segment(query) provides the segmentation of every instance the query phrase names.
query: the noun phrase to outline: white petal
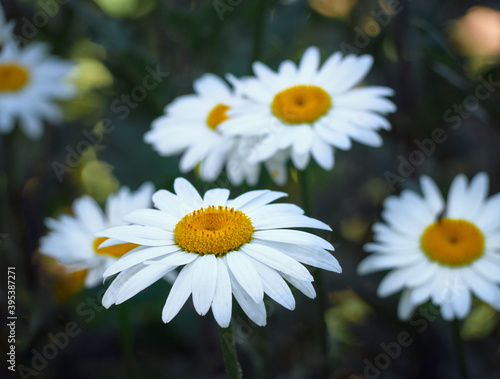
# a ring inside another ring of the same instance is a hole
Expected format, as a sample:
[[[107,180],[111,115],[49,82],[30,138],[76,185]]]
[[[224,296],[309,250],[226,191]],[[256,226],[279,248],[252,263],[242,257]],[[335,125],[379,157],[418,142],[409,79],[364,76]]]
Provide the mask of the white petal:
[[[118,259],[117,261],[107,268],[103,275],[104,277],[108,277],[133,266],[142,263],[147,260],[155,258],[175,252],[181,250],[176,244],[171,246],[164,246],[147,248],[141,247],[136,248],[130,251]]]
[[[228,327],[231,321],[232,309],[232,289],[230,277],[226,265],[222,259],[217,259],[217,280],[214,298],[212,304],[212,311],[215,319],[220,326],[224,328]]]
[[[193,271],[192,289],[193,303],[195,308],[198,313],[203,316],[209,311],[215,292],[217,280],[217,258],[212,254],[207,254],[196,259],[193,263],[194,266]]]
[[[179,220],[172,215],[166,212],[158,210],[152,209],[140,209],[132,212],[123,217],[123,220],[133,224],[138,224],[146,226],[150,226],[159,228],[170,231],[174,230],[175,226]]]
[[[329,250],[334,250],[333,246],[327,241],[317,236],[310,233],[294,230],[263,230],[261,231],[257,231],[253,233],[253,238],[257,240],[295,244],[314,247],[318,247]]]
[[[342,272],[342,268],[336,258],[329,252],[323,249],[313,248],[289,244],[285,244],[265,241],[254,242],[260,245],[265,245],[275,249],[300,262],[305,264],[338,273]]]
[[[257,272],[251,262],[245,255],[238,251],[227,253],[223,258],[233,276],[240,285],[255,302],[263,302],[263,291],[262,282]]]
[[[162,319],[164,323],[167,323],[175,317],[187,300],[191,294],[193,273],[194,264],[192,263],[185,266],[180,272],[172,287],[162,312]]]
[[[249,243],[240,247],[240,250],[249,256],[275,269],[279,272],[296,278],[300,280],[307,280],[312,281],[313,277],[305,267],[300,263],[277,250],[264,245],[260,245],[255,243]]]
[[[173,243],[173,233],[155,227],[151,227],[135,225],[128,225],[126,226],[120,226],[108,229],[104,231],[94,234],[98,237],[105,237],[117,239],[124,241],[141,245],[151,246],[172,245]]]
[[[226,206],[226,204],[230,194],[230,191],[226,189],[222,189],[218,188],[217,189],[213,189],[209,190],[205,193],[203,201],[205,201],[203,205],[206,209],[209,205],[219,206]]]
[[[287,274],[282,274],[282,275],[289,283],[295,287],[305,295],[310,298],[313,299],[316,297],[316,293],[313,286],[311,281],[307,281],[299,280],[294,277],[286,275]]]
[[[240,305],[242,309],[253,322],[260,326],[266,326],[266,312],[265,305],[263,301],[255,302],[241,286],[229,269],[233,293],[235,298]]]
[[[180,201],[188,205],[194,209],[198,209],[202,207],[203,201],[201,197],[198,192],[190,182],[183,178],[177,178],[174,182],[174,189]]]
[[[450,218],[461,218],[468,215],[463,212],[466,202],[467,178],[462,174],[456,176],[451,185],[449,190],[447,206],[446,216]]]
[[[293,310],[295,307],[295,300],[290,289],[280,274],[275,270],[262,263],[255,259],[251,258],[254,265],[262,280],[264,291],[269,297],[289,310]]]
[[[411,296],[411,291],[410,289],[406,289],[403,293],[400,299],[398,306],[398,316],[401,320],[405,321],[409,319],[413,312],[415,308],[415,307],[411,302],[410,300]]]
[[[321,229],[331,231],[332,229],[326,224],[318,220],[303,215],[286,213],[269,213],[265,218],[257,219],[251,222],[256,230],[270,229],[287,228],[301,228],[299,227]]]

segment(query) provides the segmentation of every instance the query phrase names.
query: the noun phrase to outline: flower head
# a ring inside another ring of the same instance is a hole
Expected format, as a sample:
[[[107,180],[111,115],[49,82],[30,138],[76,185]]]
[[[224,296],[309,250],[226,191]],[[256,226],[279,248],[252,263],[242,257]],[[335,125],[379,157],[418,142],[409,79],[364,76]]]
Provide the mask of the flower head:
[[[304,169],[312,156],[322,168],[331,169],[334,164],[334,148],[347,149],[351,148],[351,139],[372,146],[379,146],[383,143],[377,129],[390,129],[390,123],[380,115],[395,111],[395,105],[384,97],[393,95],[393,91],[386,87],[370,87],[354,88],[367,74],[373,62],[373,58],[368,55],[359,56],[351,55],[343,57],[341,53],[336,53],[329,57],[320,68],[320,51],[315,47],[310,47],[304,53],[298,66],[287,60],[281,63],[278,72],[273,71],[260,62],[254,63],[253,68],[256,77],[247,77],[240,79],[230,78],[239,93],[253,102],[252,106],[238,105],[228,111],[229,119],[221,126],[221,130],[229,135],[250,136],[267,136],[266,143],[257,148],[250,159],[254,161],[265,161],[281,150],[289,150],[292,161],[297,168]]]
[[[269,204],[275,200],[284,197],[285,193],[267,190],[249,191],[230,201],[228,189],[213,189],[206,192],[202,198],[193,186],[185,179],[177,178],[174,184],[175,194],[162,189],[153,195],[154,210],[137,210],[124,218],[135,225],[117,227],[98,233],[97,236],[117,239],[141,245],[125,255],[105,271],[105,277],[120,273],[111,284],[103,298],[103,305],[107,307],[124,302],[156,281],[161,277],[182,265],[181,270],[169,294],[163,310],[163,322],[170,322],[192,294],[194,307],[200,315],[205,315],[211,308],[216,321],[223,327],[228,327],[231,317],[233,295],[249,318],[259,325],[266,325],[266,312],[263,300],[264,293],[288,309],[294,309],[295,301],[286,280],[312,299],[315,295],[311,274],[301,263],[307,264],[335,272],[341,271],[338,261],[326,250],[333,250],[332,244],[310,233],[288,229],[300,227],[331,230],[326,224],[305,216],[300,208],[291,204]]]
[[[48,45],[41,43],[32,43],[23,48],[19,48],[16,44],[10,43],[5,46],[0,53],[0,133],[9,133],[14,127],[18,118],[22,129],[29,138],[35,139],[40,138],[43,132],[43,119],[53,122],[61,121],[61,111],[54,101],[70,98],[74,96],[73,88],[64,80],[73,64],[58,58],[47,56]]]
[[[7,22],[3,8],[1,4],[0,5],[0,49],[5,43],[10,42],[10,41],[15,24],[13,21],[11,21]]]
[[[115,245],[108,248],[97,250],[97,246],[101,245],[106,239],[102,238],[95,238],[94,233],[113,226],[124,225],[123,216],[136,209],[143,209],[151,206],[151,198],[154,188],[151,183],[146,183],[140,189],[133,193],[126,187],[121,187],[117,193],[108,197],[106,204],[105,213],[92,197],[84,196],[74,201],[73,206],[74,215],[61,215],[58,219],[46,218],[46,226],[50,229],[49,233],[40,240],[40,252],[45,255],[53,257],[72,271],[88,269],[85,281],[85,287],[94,287],[103,282],[103,272],[122,255],[136,247],[137,245],[114,241]]]
[[[227,112],[238,104],[249,104],[234,93],[227,83],[215,75],[206,74],[193,82],[195,94],[180,96],[164,109],[166,114],[153,121],[152,129],[145,134],[144,138],[146,142],[151,144],[158,153],[164,156],[176,155],[182,153],[180,164],[180,170],[184,173],[192,170],[200,164],[200,176],[204,181],[213,182],[218,178],[225,165],[228,177],[233,185],[239,185],[245,180],[253,186],[257,183],[260,170],[260,163],[249,163],[247,151],[252,150],[259,141],[259,137],[242,140],[241,138],[222,134],[220,128],[230,117]],[[266,165],[269,171],[277,173],[271,175],[278,184],[283,184],[286,179],[286,173],[285,160],[279,155],[270,160]]]
[[[392,270],[382,281],[378,289],[378,296],[385,297],[404,289],[398,311],[400,319],[408,319],[415,307],[429,300],[440,307],[444,319],[463,318],[468,314],[471,306],[471,293],[500,310],[500,204],[500,193],[488,199],[488,176],[482,172],[473,178],[468,186],[465,175],[458,175],[454,180],[445,203],[435,183],[429,177],[421,177],[422,197],[409,190],[404,190],[400,197],[391,197],[386,200],[382,216],[385,222],[373,225],[375,243],[369,243],[364,246],[365,251],[374,253],[358,265],[358,273],[365,274],[386,269]]]

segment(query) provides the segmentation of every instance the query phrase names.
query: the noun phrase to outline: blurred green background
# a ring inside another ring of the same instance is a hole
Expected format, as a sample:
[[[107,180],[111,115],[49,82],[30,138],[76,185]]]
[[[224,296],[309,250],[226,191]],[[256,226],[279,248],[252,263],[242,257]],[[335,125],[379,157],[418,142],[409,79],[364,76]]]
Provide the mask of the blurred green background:
[[[469,102],[481,80],[500,81],[500,7],[498,2],[452,1],[430,2],[387,0],[296,0],[280,1],[258,0],[173,1],[159,0],[67,0],[1,1],[8,18],[17,20],[16,34],[22,42],[45,41],[52,45],[53,53],[78,63],[72,75],[79,88],[79,98],[63,104],[66,120],[63,126],[47,125],[42,141],[30,141],[18,130],[0,138],[1,256],[2,267],[15,266],[17,277],[17,365],[44,367],[27,377],[46,378],[133,378],[122,357],[117,306],[105,311],[99,304],[105,285],[92,290],[81,289],[81,275],[71,275],[37,252],[39,239],[46,231],[42,219],[69,211],[73,199],[88,193],[102,203],[122,184],[135,190],[145,181],[153,181],[157,188],[172,189],[173,180],[179,175],[177,158],[160,158],[142,139],[152,122],[175,97],[192,92],[191,82],[204,73],[249,75],[252,61],[261,60],[275,70],[283,59],[298,60],[307,46],[319,46],[323,60],[336,50],[373,55],[376,62],[365,84],[393,87],[398,111],[389,117],[394,129],[383,133],[384,147],[377,149],[354,143],[350,151],[337,151],[335,168],[330,173],[310,165],[314,215],[334,228],[327,237],[336,247],[335,255],[345,271],[341,275],[324,272],[328,309],[324,316],[329,330],[331,378],[362,378],[367,365],[384,352],[381,344],[396,341],[398,334],[406,330],[414,341],[376,375],[381,378],[429,378],[450,379],[458,377],[455,354],[447,324],[438,318],[422,327],[398,321],[396,311],[399,294],[381,301],[375,293],[382,274],[359,277],[354,269],[365,255],[361,245],[371,240],[370,226],[378,220],[384,198],[405,188],[418,189],[418,176],[428,174],[445,190],[460,171],[471,177],[480,170],[490,174],[492,194],[500,191],[500,93],[494,88],[485,100]],[[161,311],[170,286],[162,280],[127,302],[133,333],[136,378],[224,378],[224,367],[213,316],[199,317],[189,303],[169,325],[162,324]],[[317,304],[296,291],[297,307],[292,313],[268,300],[269,319],[267,328],[254,327],[235,305],[236,340],[245,378],[322,378],[322,360],[317,333]],[[498,314],[477,300],[462,329],[471,377],[499,377],[500,325]],[[397,171],[402,161],[407,159],[436,128],[444,128],[447,138],[406,176]],[[149,71],[158,67],[169,75],[141,101],[123,111],[116,111]],[[72,321],[81,331],[44,364],[35,357]],[[103,142],[91,147],[59,178],[53,162],[66,163],[68,155],[86,138],[82,131],[93,132]],[[282,190],[290,194],[289,202],[302,204],[294,170],[290,170],[289,182]],[[217,183],[201,183],[193,173],[186,175],[201,192],[211,187],[229,186],[224,174]],[[257,188],[277,189],[264,171]],[[103,133],[102,119],[112,119],[114,131]],[[393,186],[386,181],[390,172],[402,179]],[[1,356],[7,355],[6,337],[0,340]],[[252,188],[231,188],[233,197]]]

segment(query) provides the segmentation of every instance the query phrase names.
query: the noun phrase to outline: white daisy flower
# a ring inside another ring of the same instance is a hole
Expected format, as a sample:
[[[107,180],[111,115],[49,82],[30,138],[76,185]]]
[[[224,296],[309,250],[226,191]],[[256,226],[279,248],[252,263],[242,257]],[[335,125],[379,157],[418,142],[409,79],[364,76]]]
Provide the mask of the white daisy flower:
[[[192,294],[195,310],[203,316],[211,309],[216,320],[221,327],[227,327],[231,319],[233,294],[243,310],[253,322],[262,326],[266,324],[266,312],[263,300],[264,293],[286,308],[293,310],[296,302],[285,280],[311,298],[315,297],[311,274],[301,263],[341,273],[339,262],[326,250],[333,250],[332,244],[312,234],[287,228],[301,227],[331,230],[329,226],[319,221],[305,216],[300,208],[291,204],[268,204],[287,195],[285,193],[266,190],[250,191],[230,201],[228,189],[213,189],[206,192],[203,198],[189,182],[179,177],[174,183],[175,194],[162,189],[153,195],[153,202],[157,210],[138,210],[124,218],[135,225],[116,227],[97,234],[97,236],[121,240],[141,245],[124,256],[106,270],[105,277],[120,273],[111,284],[103,298],[103,304],[106,308],[124,302],[179,266],[183,266],[167,298],[162,317],[164,322],[171,321]]]
[[[245,180],[252,185],[256,185],[260,169],[260,163],[248,162],[246,154],[242,154],[242,148],[249,149],[256,145],[259,139],[255,138],[251,140],[225,136],[220,131],[220,126],[229,119],[227,111],[237,104],[247,103],[242,99],[235,95],[227,83],[217,76],[210,74],[206,74],[193,82],[195,94],[180,96],[165,108],[165,114],[154,121],[151,130],[146,133],[144,137],[145,142],[152,144],[154,149],[162,156],[172,156],[182,153],[180,164],[180,171],[184,173],[191,171],[200,163],[200,176],[204,181],[213,182],[218,178],[224,166],[228,172],[228,176],[233,185],[239,185]],[[278,156],[265,165],[270,172],[278,172],[270,175],[274,178],[286,177],[286,168],[284,160]],[[278,179],[277,184],[285,184]]]
[[[74,215],[62,215],[57,219],[47,218],[45,222],[50,232],[40,240],[40,253],[55,258],[62,264],[68,267],[70,271],[89,269],[84,283],[87,288],[94,287],[102,283],[104,271],[120,257],[129,251],[137,247],[138,245],[122,242],[111,247],[97,250],[97,246],[104,242],[107,238],[96,238],[94,234],[110,227],[127,224],[122,217],[134,210],[146,208],[151,206],[151,197],[155,187],[150,183],[145,183],[134,193],[127,187],[121,187],[117,193],[109,196],[107,200],[104,212],[94,199],[88,196],[83,196],[73,202],[73,209]]]
[[[451,185],[446,205],[434,181],[424,175],[420,181],[423,197],[406,189],[399,197],[391,196],[385,202],[382,216],[386,223],[376,223],[373,228],[375,242],[366,244],[363,249],[373,254],[360,263],[357,273],[364,274],[387,269],[393,270],[381,281],[377,294],[382,298],[403,290],[398,311],[399,317],[404,320],[408,319],[417,306],[429,300],[440,307],[443,319],[464,318],[471,308],[471,293],[500,311],[500,205],[500,193],[487,199],[489,182],[486,173],[480,173],[473,178],[468,186],[465,175],[458,175]]]
[[[0,47],[4,44],[10,41],[14,27],[15,27],[15,22],[11,20],[11,21],[7,22],[3,8],[1,4],[0,5]]]
[[[48,55],[48,45],[41,43],[32,43],[23,48],[17,47],[14,43],[5,45],[0,54],[0,133],[6,134],[12,131],[18,118],[22,129],[29,138],[35,139],[40,138],[43,132],[43,119],[53,122],[59,122],[62,118],[61,110],[53,101],[67,99],[74,96],[73,88],[64,79],[74,64]]]
[[[329,57],[320,69],[320,54],[318,48],[310,47],[304,53],[298,66],[287,60],[281,63],[278,72],[273,71],[260,62],[255,62],[253,68],[256,78],[248,77],[238,80],[233,78],[232,82],[239,93],[254,102],[251,106],[244,104],[233,107],[227,114],[231,117],[220,128],[224,134],[245,136],[266,135],[268,139],[250,159],[256,161],[265,161],[279,150],[290,148],[291,160],[297,168],[304,169],[312,156],[321,167],[328,170],[334,167],[334,148],[347,149],[351,148],[351,139],[375,147],[381,146],[382,140],[377,129],[390,129],[390,123],[380,115],[396,111],[395,105],[384,97],[393,95],[393,90],[386,87],[371,87],[353,88],[365,77],[372,65],[374,59],[368,55],[359,56],[349,55],[344,57],[338,52]]]

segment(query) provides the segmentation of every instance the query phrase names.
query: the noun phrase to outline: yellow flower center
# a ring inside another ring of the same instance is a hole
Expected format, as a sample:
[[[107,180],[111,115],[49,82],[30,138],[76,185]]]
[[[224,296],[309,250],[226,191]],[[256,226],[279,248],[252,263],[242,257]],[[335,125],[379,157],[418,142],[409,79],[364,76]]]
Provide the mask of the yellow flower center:
[[[328,112],[332,105],[332,101],[330,95],[320,87],[312,85],[297,85],[288,88],[278,93],[274,98],[272,102],[272,111],[274,115],[282,120],[286,123],[295,124],[311,123],[317,120]]]
[[[29,72],[23,67],[19,65],[15,64],[0,64],[0,92],[12,92],[17,91],[21,89],[28,83],[29,79]]]
[[[220,257],[231,251],[236,250],[241,246],[249,242],[254,231],[250,218],[244,213],[233,208],[218,206],[210,206],[207,208],[202,208],[184,216],[177,224],[174,229],[174,240],[184,251],[194,253],[201,255],[209,254],[213,254]]]
[[[227,112],[230,108],[230,107],[224,104],[217,104],[210,112],[207,117],[207,118],[206,122],[208,127],[213,130],[216,130],[217,126],[223,122],[229,119]]]
[[[97,254],[110,256],[115,258],[119,258],[128,252],[141,245],[130,243],[125,243],[107,247],[99,248],[97,247],[109,238],[103,237],[94,238],[93,245],[94,250]]]
[[[483,234],[475,225],[468,221],[460,219],[451,219],[443,218],[427,227],[421,237],[421,247],[427,256],[432,260],[448,266],[463,266],[471,263],[483,254],[485,243]]]

